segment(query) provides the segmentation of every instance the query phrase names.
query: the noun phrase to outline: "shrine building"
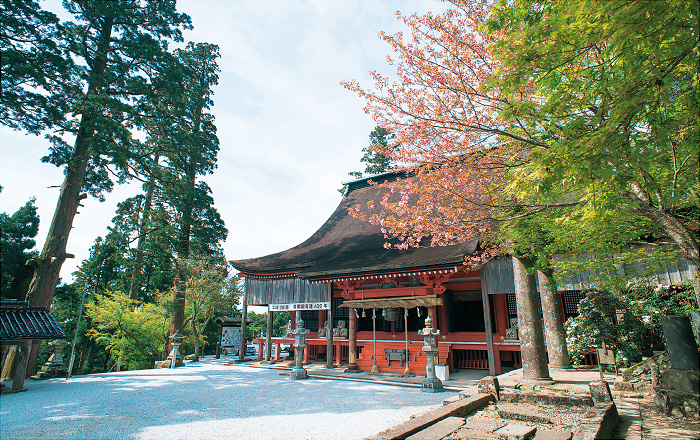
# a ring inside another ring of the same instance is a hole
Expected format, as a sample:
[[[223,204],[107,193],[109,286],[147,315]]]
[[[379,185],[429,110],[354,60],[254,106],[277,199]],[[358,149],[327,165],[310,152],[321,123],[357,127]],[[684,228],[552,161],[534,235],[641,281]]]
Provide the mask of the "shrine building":
[[[426,356],[422,351],[423,339],[418,333],[428,316],[440,333],[436,338],[439,350],[437,363],[449,365],[450,369],[483,369],[494,375],[521,366],[512,260],[508,258],[493,259],[477,270],[470,270],[462,263],[478,249],[478,241],[472,241],[450,246],[413,248],[402,250],[384,248],[386,240],[379,226],[349,216],[349,209],[357,205],[364,206],[371,200],[379,201],[388,189],[368,183],[369,177],[348,183],[346,194],[333,214],[309,239],[290,249],[263,257],[230,261],[245,281],[245,305],[268,306],[268,330],[274,312],[291,311],[293,327],[300,316],[305,327],[311,331],[306,336],[305,361],[333,356],[335,365],[346,364],[349,369],[370,370],[375,364],[379,371],[404,372],[407,366],[412,373],[425,374]],[[561,311],[564,319],[577,314],[577,306],[583,295],[575,283],[560,287]],[[260,360],[270,344],[276,346],[275,355],[278,359],[281,344],[293,344],[293,336],[262,338],[256,340]],[[395,172],[370,177],[374,183],[380,184],[400,177]],[[327,320],[331,320],[334,331],[331,354],[329,352]],[[670,273],[666,285],[676,282]]]

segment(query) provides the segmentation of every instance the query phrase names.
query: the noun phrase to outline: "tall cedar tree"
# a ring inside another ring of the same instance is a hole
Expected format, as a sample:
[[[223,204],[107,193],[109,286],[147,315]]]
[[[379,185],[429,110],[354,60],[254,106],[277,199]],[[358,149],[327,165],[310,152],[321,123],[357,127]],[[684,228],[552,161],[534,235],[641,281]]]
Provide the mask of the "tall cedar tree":
[[[21,129],[37,135],[43,130],[53,126],[64,118],[65,113],[70,111],[67,100],[61,99],[66,92],[77,85],[73,75],[75,66],[71,58],[67,56],[66,35],[58,19],[53,13],[42,10],[38,2],[33,0],[1,0],[0,5],[0,14],[2,18],[0,29],[0,62],[2,70],[0,81],[2,92],[0,96],[0,123],[14,129]]]
[[[34,205],[35,199],[32,198],[22,207],[11,215],[0,212],[0,296],[4,298],[22,300],[32,276],[32,269],[25,264],[33,255],[31,251],[35,245],[35,238],[38,232],[39,222],[36,205]]]
[[[112,188],[111,174],[116,172],[121,180],[127,178],[133,140],[131,136],[133,109],[131,99],[143,91],[145,84],[144,77],[139,74],[143,66],[163,55],[167,39],[182,40],[180,27],[189,25],[189,16],[175,12],[175,1],[144,1],[124,0],[120,1],[83,1],[65,2],[63,6],[76,17],[77,23],[65,23],[70,54],[78,60],[75,74],[80,80],[85,92],[64,97],[72,106],[71,117],[60,124],[59,134],[52,137],[53,146],[49,155],[42,160],[65,167],[65,176],[54,215],[44,247],[36,263],[35,275],[29,288],[28,297],[32,304],[45,306],[50,304],[62,264],[70,255],[66,253],[66,245],[80,201],[88,196],[86,192],[98,197]],[[75,140],[72,147],[59,135],[67,133],[74,135]]]
[[[173,109],[174,121],[165,132],[158,130],[150,134],[155,137],[162,136],[169,138],[167,142],[157,141],[162,145],[171,146],[161,152],[165,163],[160,173],[163,184],[163,192],[168,204],[173,208],[178,235],[175,246],[176,260],[175,279],[173,285],[173,312],[170,325],[170,333],[184,333],[185,294],[187,279],[187,262],[192,250],[192,228],[206,219],[218,221],[221,226],[210,240],[204,240],[197,244],[205,247],[216,246],[200,253],[205,256],[218,248],[219,238],[225,239],[226,233],[223,223],[215,210],[208,186],[203,182],[197,182],[197,177],[214,171],[219,147],[213,115],[207,111],[212,107],[212,87],[218,83],[218,66],[216,61],[219,56],[218,46],[206,43],[189,43],[186,49],[175,51],[183,71],[182,92],[179,96],[174,96]]]
[[[139,121],[149,135],[144,145],[144,149],[136,163],[139,174],[145,177],[144,188],[144,200],[141,208],[135,257],[128,271],[130,277],[129,290],[129,297],[134,300],[141,294],[149,291],[149,282],[144,280],[145,272],[144,261],[149,255],[147,251],[149,236],[158,235],[163,236],[164,231],[160,230],[166,225],[158,225],[156,219],[165,217],[153,212],[154,197],[161,184],[160,167],[161,152],[173,149],[173,137],[168,135],[170,126],[177,122],[176,104],[182,95],[184,70],[176,56],[169,56],[164,58],[162,63],[148,72],[152,85],[141,99],[139,104],[141,117]],[[165,244],[164,249],[170,249]]]
[[[53,145],[48,156],[41,160],[65,167],[65,176],[46,241],[39,257],[34,261],[35,271],[27,296],[32,305],[45,306],[50,305],[63,262],[72,255],[66,253],[66,245],[80,201],[87,197],[87,193],[99,197],[114,186],[110,174],[117,174],[120,180],[127,178],[133,140],[131,136],[133,109],[131,99],[142,92],[146,84],[141,72],[144,66],[163,55],[167,39],[182,40],[180,28],[189,26],[189,16],[175,12],[175,1],[142,0],[96,1],[64,1],[64,7],[76,17],[76,22],[65,23],[63,44],[75,61],[70,77],[79,87],[44,88],[53,101],[64,101],[70,108],[70,113],[63,113],[65,120],[53,121],[58,130],[51,138]],[[37,353],[34,346],[28,363],[30,373]],[[75,137],[72,147],[62,138],[66,133]]]
[[[389,171],[394,165],[392,162],[388,151],[391,147],[390,142],[394,136],[381,126],[376,126],[369,136],[369,146],[362,149],[363,155],[360,161],[366,165],[363,172],[357,171],[351,172],[348,174],[358,179],[362,178],[363,174],[368,175],[378,174]]]

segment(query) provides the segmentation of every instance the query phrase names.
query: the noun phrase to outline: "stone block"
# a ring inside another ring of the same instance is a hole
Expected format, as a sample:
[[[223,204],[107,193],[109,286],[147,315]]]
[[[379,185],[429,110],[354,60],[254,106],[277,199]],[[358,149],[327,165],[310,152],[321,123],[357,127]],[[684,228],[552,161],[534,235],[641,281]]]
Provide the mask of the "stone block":
[[[619,421],[619,415],[614,402],[605,402],[596,404],[584,415],[579,425],[574,432],[572,436],[573,440],[584,440],[605,439],[612,438],[612,434]]]
[[[521,421],[534,423],[541,424],[550,424],[552,423],[550,418],[531,412],[515,411],[501,410],[497,410],[498,416],[504,419],[516,420]]]
[[[573,435],[571,431],[560,431],[538,428],[535,436],[533,440],[571,440]]]
[[[700,419],[700,396],[695,393],[688,393],[666,390],[657,388],[654,398],[654,403],[659,410],[665,414],[678,416],[696,420]]]
[[[613,401],[610,389],[608,383],[604,381],[595,381],[589,383],[589,387],[592,399],[594,404]]]
[[[498,419],[476,419],[468,418],[463,428],[467,428],[476,431],[486,432],[486,433],[490,434],[507,424],[506,422]]]
[[[478,387],[479,393],[488,394],[492,394],[495,396],[496,400],[500,400],[500,388],[499,383],[497,377],[493,376],[486,376],[480,380]]]
[[[513,424],[509,424],[503,427],[493,432],[495,433],[493,434],[505,437],[509,439],[519,440],[522,439],[528,439],[534,437],[537,428],[525,425]]]
[[[501,394],[501,401],[516,403],[538,404],[539,403],[562,406],[594,406],[591,397],[585,396],[567,395],[559,393],[539,392],[527,392],[525,391],[511,392],[504,390]]]
[[[664,389],[682,392],[700,394],[700,371],[696,370],[682,370],[671,368],[662,373],[661,387]]]
[[[700,345],[700,310],[693,310],[691,313],[692,328],[695,335],[696,343],[699,347]]]
[[[457,430],[465,423],[465,419],[460,417],[448,417],[434,424],[419,432],[408,437],[407,440],[430,440],[441,439]]]
[[[698,348],[691,327],[689,318],[686,316],[662,316],[660,319],[668,352],[671,360],[671,368],[680,369],[696,370],[700,369],[700,360],[698,356]]]
[[[492,394],[478,394],[465,399],[461,399],[456,402],[436,408],[409,420],[385,430],[372,437],[372,438],[388,440],[391,439],[403,439],[424,429],[448,417],[464,417],[473,411],[487,405],[495,399]]]

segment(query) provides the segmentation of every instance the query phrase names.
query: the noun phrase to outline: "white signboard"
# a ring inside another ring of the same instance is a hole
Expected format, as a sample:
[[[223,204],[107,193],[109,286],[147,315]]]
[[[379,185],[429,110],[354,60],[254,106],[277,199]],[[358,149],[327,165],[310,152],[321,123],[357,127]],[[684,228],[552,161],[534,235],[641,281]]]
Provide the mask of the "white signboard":
[[[310,310],[330,310],[330,302],[315,302],[313,303],[303,303],[281,304],[269,304],[269,310],[274,312],[281,311],[287,311]]]

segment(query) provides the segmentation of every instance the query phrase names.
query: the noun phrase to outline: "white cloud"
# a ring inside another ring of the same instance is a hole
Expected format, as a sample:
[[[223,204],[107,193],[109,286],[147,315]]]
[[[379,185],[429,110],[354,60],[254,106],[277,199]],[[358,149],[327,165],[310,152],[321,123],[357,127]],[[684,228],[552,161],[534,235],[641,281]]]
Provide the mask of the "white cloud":
[[[360,157],[374,123],[363,111],[363,101],[340,85],[341,80],[358,79],[365,87],[370,85],[368,70],[390,71],[384,60],[391,48],[376,36],[379,31],[395,32],[404,26],[393,16],[397,9],[407,12],[444,9],[444,4],[435,0],[235,0],[179,0],[178,9],[191,15],[195,29],[184,33],[185,40],[218,44],[221,52],[219,82],[214,94],[216,123],[221,146],[217,171],[205,179],[213,191],[216,204],[230,232],[224,249],[229,259],[255,257],[289,248],[308,238],[332,213],[341,197],[337,190],[348,177],[347,172],[361,169]],[[47,190],[46,186],[61,184],[62,172],[38,161],[49,149],[46,141],[0,128],[0,184],[6,188],[0,196],[0,211],[15,212],[32,194],[36,195],[42,221],[38,247],[42,247],[58,194],[58,189]],[[118,201],[139,191],[138,184],[117,188],[104,204],[90,199],[81,210],[68,243],[68,251],[78,257],[65,263],[62,278],[69,281],[71,272],[86,257],[95,238],[106,233]],[[45,8],[60,7],[57,2],[46,2]]]

